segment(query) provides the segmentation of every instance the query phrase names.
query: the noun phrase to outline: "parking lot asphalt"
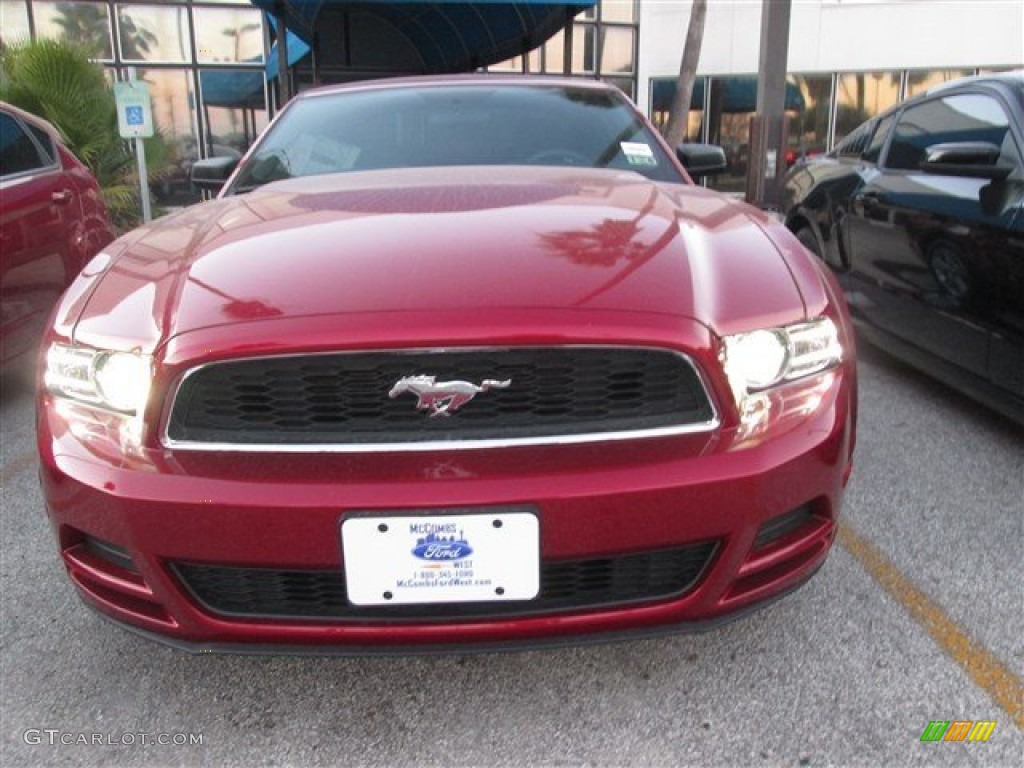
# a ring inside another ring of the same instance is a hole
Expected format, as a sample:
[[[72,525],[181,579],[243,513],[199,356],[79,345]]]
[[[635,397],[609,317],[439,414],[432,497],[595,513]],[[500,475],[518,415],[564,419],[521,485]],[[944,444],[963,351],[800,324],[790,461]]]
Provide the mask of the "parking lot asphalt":
[[[35,473],[31,396],[24,385],[6,378],[0,409],[3,493],[0,550],[1,765],[53,765],[328,765],[332,766],[589,765],[612,766],[1021,765],[1024,748],[1021,678],[1024,674],[1024,431],[880,354],[868,352],[861,357],[860,439],[839,542],[821,572],[797,593],[756,614],[709,633],[563,650],[416,658],[332,658],[191,656],[145,641],[104,622],[80,604],[64,574],[43,511]],[[986,743],[920,742],[923,729],[933,720],[997,721]],[[150,744],[160,734],[201,735],[201,745]],[[103,744],[59,744],[65,740],[98,734]]]

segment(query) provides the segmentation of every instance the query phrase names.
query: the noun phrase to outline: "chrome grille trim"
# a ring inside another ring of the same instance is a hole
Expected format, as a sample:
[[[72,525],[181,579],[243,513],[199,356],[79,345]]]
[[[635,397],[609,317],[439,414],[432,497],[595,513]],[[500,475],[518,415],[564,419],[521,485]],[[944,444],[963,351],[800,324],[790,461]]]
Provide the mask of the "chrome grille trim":
[[[499,346],[435,347],[419,348],[336,350],[308,353],[273,354],[234,358],[201,364],[187,370],[172,387],[169,399],[170,405],[164,412],[160,429],[160,443],[165,448],[178,451],[311,454],[326,453],[397,453],[476,450],[537,446],[557,446],[661,438],[710,432],[718,428],[721,423],[718,410],[704,374],[689,355],[672,348],[640,345],[564,344],[520,347]],[[701,386],[711,412],[711,418],[705,421],[655,428],[532,437],[454,440],[428,440],[412,442],[308,443],[298,444],[217,442],[174,439],[169,434],[171,419],[180,389],[190,377],[211,366],[252,361],[348,354],[356,355],[369,353],[401,355],[411,355],[520,350],[532,349],[638,350],[673,354],[691,368]]]

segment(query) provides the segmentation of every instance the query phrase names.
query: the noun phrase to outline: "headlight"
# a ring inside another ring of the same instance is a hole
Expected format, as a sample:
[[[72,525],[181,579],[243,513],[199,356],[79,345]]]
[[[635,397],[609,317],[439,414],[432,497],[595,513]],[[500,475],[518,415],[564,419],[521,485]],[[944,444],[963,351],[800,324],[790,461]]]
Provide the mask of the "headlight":
[[[787,337],[783,331],[775,330],[760,330],[725,338],[726,372],[734,386],[739,385],[745,390],[766,388],[780,381],[784,376],[789,357],[789,349]]]
[[[818,405],[824,392],[832,383],[832,375],[827,375],[827,382],[814,375],[828,372],[843,360],[843,352],[837,327],[830,318],[821,318],[813,321],[779,328],[759,330],[725,337],[723,341],[723,366],[740,411],[741,427],[746,434],[751,434],[766,424],[772,415],[782,415],[781,410],[790,413],[807,413]],[[789,382],[793,386],[783,388]]]
[[[150,357],[137,354],[107,351],[54,343],[47,351],[44,381],[47,390],[54,395],[110,410],[124,415],[141,417],[147,402],[151,378]]]

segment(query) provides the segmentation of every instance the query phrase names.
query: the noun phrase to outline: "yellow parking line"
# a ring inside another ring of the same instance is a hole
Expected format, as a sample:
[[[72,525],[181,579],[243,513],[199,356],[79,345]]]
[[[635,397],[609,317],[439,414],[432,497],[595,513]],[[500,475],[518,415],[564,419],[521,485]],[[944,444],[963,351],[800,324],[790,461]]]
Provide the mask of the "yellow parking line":
[[[962,630],[946,613],[907,577],[901,573],[888,557],[876,546],[843,522],[838,531],[838,541],[889,595],[895,599],[944,651],[949,654],[977,685],[983,689],[1009,715],[1019,728],[1024,729],[1024,684],[1001,660]]]
[[[5,463],[0,471],[0,486],[6,486],[10,480],[23,471],[30,468],[36,464],[36,453],[33,449],[20,454],[14,457]]]

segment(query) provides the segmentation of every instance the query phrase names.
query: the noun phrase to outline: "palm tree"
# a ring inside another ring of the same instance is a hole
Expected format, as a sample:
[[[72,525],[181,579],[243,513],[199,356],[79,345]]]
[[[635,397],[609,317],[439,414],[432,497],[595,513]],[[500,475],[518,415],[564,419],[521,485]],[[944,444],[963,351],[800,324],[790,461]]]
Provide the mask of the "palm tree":
[[[47,120],[55,126],[67,147],[86,164],[99,183],[115,224],[122,227],[133,226],[138,221],[139,207],[135,161],[125,141],[119,137],[115,102],[100,65],[90,61],[90,49],[62,40],[41,39],[36,41],[7,46],[0,54],[0,98]],[[157,180],[166,166],[167,147],[161,136],[146,140],[146,152],[150,179]]]

